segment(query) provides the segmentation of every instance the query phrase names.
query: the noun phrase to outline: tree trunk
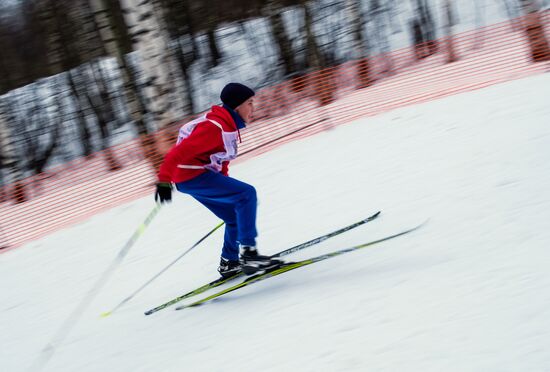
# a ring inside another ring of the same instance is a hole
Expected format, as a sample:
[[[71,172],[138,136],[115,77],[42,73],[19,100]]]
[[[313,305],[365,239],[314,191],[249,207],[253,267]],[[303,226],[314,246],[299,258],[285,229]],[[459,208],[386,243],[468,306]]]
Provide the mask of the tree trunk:
[[[0,100],[0,203],[12,200],[16,203],[21,203],[27,200],[27,187],[23,184],[24,172],[20,157],[16,150],[14,143],[16,140],[8,123],[14,118],[8,116],[6,111],[9,101],[7,96]],[[10,34],[7,31],[9,25],[1,23],[1,18],[0,23],[2,27],[0,30],[0,95],[18,87],[17,81],[12,78],[14,65],[14,60],[8,48],[10,44],[6,36]]]
[[[325,66],[325,62],[322,54],[319,48],[313,29],[313,20],[306,0],[301,0],[301,3],[304,14],[304,21],[306,36],[307,60],[310,67],[317,71],[314,77],[315,91],[321,106],[329,104],[334,101],[334,69],[323,69]]]
[[[135,48],[140,54],[140,65],[146,77],[146,83],[143,91],[152,115],[155,129],[166,128],[186,114],[182,109],[186,106],[182,101],[186,95],[183,91],[185,87],[177,73],[176,62],[172,52],[169,48],[165,20],[162,7],[158,0],[122,0],[123,14]],[[153,162],[156,170],[163,161],[157,146],[162,145],[166,148],[173,143],[168,144],[170,137],[165,138],[164,142],[157,142],[156,136],[150,135],[142,139],[142,145],[152,151],[148,156]]]
[[[412,29],[414,41],[415,52],[417,59],[424,58],[434,54],[438,51],[438,43],[435,37],[435,26],[431,12],[426,2],[422,0],[416,0],[416,16],[412,24]]]
[[[67,71],[67,77],[70,89],[74,98],[76,113],[77,128],[79,135],[82,148],[82,156],[87,157],[93,154],[93,148],[91,142],[91,135],[88,126],[83,94],[85,83],[83,78],[80,73],[79,68]],[[80,87],[80,89],[76,87]]]
[[[309,7],[306,0],[301,0],[302,7],[304,14],[304,20],[306,43],[307,58],[308,66],[314,69],[319,69],[325,67],[325,65],[322,54],[320,51],[315,35],[313,31],[313,21]]]
[[[193,91],[188,71],[189,67],[197,57],[198,55],[194,34],[194,23],[190,14],[190,10],[188,0],[160,0],[159,5],[161,9],[159,11],[163,16],[164,22],[167,32],[171,39],[175,40],[174,45],[174,57],[177,62],[184,83],[183,93],[185,96],[183,100],[184,104],[183,110],[184,114],[195,112],[194,107]],[[188,35],[191,45],[191,53],[185,53],[186,46],[182,41],[182,35]]]
[[[279,53],[279,58],[284,68],[285,77],[291,75],[297,72],[296,64],[292,47],[289,37],[285,29],[283,19],[281,13],[281,9],[277,4],[275,0],[268,0],[266,5],[263,11],[266,15],[269,21],[274,39],[277,45]]]
[[[108,53],[116,58],[121,76],[123,81],[125,95],[130,114],[138,132],[144,156],[150,161],[155,169],[161,156],[157,149],[155,140],[150,134],[144,118],[147,113],[147,108],[138,92],[136,74],[126,60],[125,55],[133,51],[132,41],[125,22],[120,5],[117,0],[90,0],[91,6],[94,12],[94,16],[106,49]]]
[[[208,47],[210,52],[209,54],[210,56],[210,67],[212,68],[218,66],[220,62],[221,58],[221,54],[218,47],[216,38],[215,33],[215,29],[212,27],[207,30]]]
[[[97,26],[89,0],[78,0],[78,2],[71,7],[73,13],[71,18],[79,21],[76,33],[77,47],[80,58],[84,63],[88,62],[92,63],[94,59],[102,57],[106,55],[106,50],[100,36],[99,30]]]
[[[53,31],[59,36],[58,43],[58,50],[61,56],[60,63],[64,71],[66,72],[73,68],[82,64],[83,60],[74,46],[75,42],[75,37],[70,27],[70,19],[66,10],[62,8],[58,2],[54,0],[50,0],[49,5],[50,5],[53,17],[52,21],[53,23]]]
[[[169,44],[170,38],[169,19],[168,10],[162,6],[162,0],[152,0],[152,7],[155,22],[154,25],[159,31],[150,35],[149,45],[157,47],[163,42],[163,47],[158,49],[162,54],[161,58],[164,69],[158,70],[162,73],[166,73],[165,79],[163,84],[167,94],[162,98],[171,112],[166,116],[169,116],[171,121],[160,122],[159,127],[164,128],[189,115],[192,113],[192,94],[191,85],[187,71],[188,66],[184,63],[185,57],[181,48],[179,38],[175,38],[171,47]],[[176,140],[176,135],[174,130],[162,131],[162,137],[156,140],[163,139],[160,144],[162,153],[166,152],[172,147]],[[158,165],[159,167],[164,157],[159,157]],[[156,64],[154,55],[150,63]],[[140,0],[130,0],[137,3]],[[143,7],[143,1],[138,5]]]
[[[389,75],[393,74],[393,62],[390,53],[390,49],[387,33],[387,28],[389,25],[386,21],[386,15],[390,13],[389,5],[385,1],[383,5],[377,0],[372,0],[370,11],[372,19],[374,22],[374,34],[376,35],[375,39],[378,47],[380,58],[378,58],[379,63],[383,65],[383,68],[380,68],[378,74],[382,74],[384,73]]]
[[[354,41],[353,48],[355,53],[354,58],[358,59],[357,64],[358,81],[357,88],[360,89],[367,87],[373,84],[373,80],[371,77],[371,70],[370,68],[368,44],[363,35],[364,17],[361,7],[360,0],[347,0],[347,9],[349,16],[351,31]]]
[[[70,89],[74,98],[74,102],[76,110],[76,114],[77,128],[79,133],[82,149],[82,155],[86,157],[91,155],[93,151],[90,133],[88,128],[85,110],[82,104],[82,98],[77,87],[83,86],[83,80],[80,74],[78,67],[72,70],[71,67],[80,65],[82,61],[78,52],[70,47],[74,42],[74,35],[70,34],[71,30],[68,27],[69,20],[66,11],[60,8],[60,5],[54,0],[49,3],[53,18],[51,21],[53,30],[59,37],[59,43],[58,48],[61,56],[60,63],[65,71]]]
[[[115,171],[122,168],[109,145],[110,139],[110,135],[108,126],[110,121],[115,120],[114,109],[112,105],[112,96],[107,88],[101,68],[97,61],[90,61],[90,71],[98,92],[94,99],[85,91],[87,100],[90,107],[95,114],[100,132],[101,142],[101,149],[104,155],[107,166],[110,171]],[[98,24],[95,19],[91,5],[85,2],[86,23],[92,34],[100,35]],[[101,55],[108,54],[102,42],[97,48],[101,48]],[[89,59],[93,58],[93,54]]]
[[[26,185],[23,182],[23,173],[17,160],[17,154],[13,142],[13,137],[9,127],[2,111],[0,109],[0,156],[1,168],[7,170],[8,180],[6,183],[11,183],[13,188],[12,190],[8,190],[4,187],[6,199],[13,199],[15,203],[24,203],[27,199]]]
[[[146,77],[146,83],[143,91],[153,115],[156,129],[165,128],[176,121],[187,113],[183,112],[185,105],[182,100],[185,95],[182,91],[184,87],[181,78],[177,73],[177,64],[168,42],[168,36],[162,7],[158,0],[122,0],[123,14],[135,47],[140,56],[140,66]]]
[[[32,171],[34,175],[38,175],[44,172],[46,166],[57,148],[60,141],[60,120],[52,124],[51,115],[42,115],[40,114],[46,112],[48,107],[44,105],[45,98],[40,92],[40,83],[35,83],[34,86],[33,102],[34,106],[29,116],[29,120],[32,121],[33,125],[36,129],[30,132],[28,131],[24,134],[27,138],[28,147],[25,151],[27,162],[27,169]],[[54,101],[59,102],[58,95],[60,91],[56,80],[54,79],[53,84],[48,84],[49,88],[53,91]],[[33,177],[33,188],[40,188],[40,177]]]
[[[176,52],[177,57],[183,77],[185,87],[186,101],[185,99],[186,105],[184,111],[188,113],[194,113],[195,111],[193,94],[192,93],[193,91],[191,82],[191,78],[189,75],[188,70],[189,66],[187,65],[185,55],[183,51],[183,45],[181,45],[181,38],[178,37],[177,50],[177,54]]]
[[[429,55],[429,50],[427,45],[425,41],[419,18],[413,18],[410,23],[412,39],[415,58],[418,60],[425,58]]]
[[[57,74],[61,71],[65,71],[63,64],[63,46],[61,34],[58,31],[58,22],[55,16],[55,8],[48,3],[45,3],[46,6],[42,6],[39,16],[39,19],[47,36],[47,46],[48,54],[47,52],[48,68],[51,75]]]
[[[102,78],[100,67],[93,62],[91,66],[91,71],[98,93],[92,97],[87,91],[87,99],[89,105],[95,114],[100,132],[101,142],[101,149],[105,158],[109,171],[115,171],[122,168],[118,162],[112,150],[109,146],[109,123],[115,119],[114,110],[111,104],[111,98],[107,88]]]
[[[60,131],[60,127],[59,123],[56,123],[53,129],[53,132],[48,134],[50,138],[49,144],[44,144],[40,141],[35,141],[34,146],[32,159],[29,159],[30,163],[28,168],[33,170],[33,175],[38,175],[44,172],[45,167],[52,156],[54,152],[58,146],[59,142]],[[40,179],[35,178],[33,184],[35,189],[36,187],[40,188]]]
[[[424,0],[423,4],[422,9],[425,31],[425,37],[428,43],[428,48],[430,52],[430,56],[438,52],[438,46],[439,48],[438,42],[436,39],[436,29],[434,20],[429,5],[427,4],[427,0]]]
[[[455,53],[453,39],[452,28],[455,24],[454,14],[453,12],[451,0],[445,0],[443,6],[444,7],[443,12],[445,16],[444,27],[445,33],[444,42],[447,54],[447,63],[451,63],[457,61],[457,58]]]
[[[1,95],[15,88],[11,81],[10,76],[10,70],[8,66],[5,62],[6,58],[5,59],[4,53],[1,47],[0,48],[0,76],[3,76],[0,80],[0,95]]]
[[[189,61],[186,58],[186,66],[199,58],[199,54],[198,50],[199,50],[195,36],[196,32],[195,22],[198,21],[193,18],[191,11],[190,4],[190,0],[175,0],[180,3],[182,7],[182,11],[184,19],[184,24],[186,27],[186,32],[183,34],[189,34],[190,40],[192,47],[192,56]]]
[[[133,120],[139,135],[147,135],[149,131],[145,122],[144,117],[147,113],[146,107],[137,91],[137,79],[133,70],[126,60],[125,55],[133,51],[131,39],[128,33],[127,28],[122,15],[122,10],[116,0],[91,0],[91,6],[94,12],[95,20],[100,32],[103,41],[108,54],[116,58],[118,65],[120,74],[123,81],[125,95],[130,114]]]
[[[539,10],[539,3],[535,0],[522,0],[522,7],[525,14],[523,18],[523,26],[525,30],[530,48],[531,54],[531,58],[533,62],[543,62],[550,61],[550,47],[544,31],[544,28]]]

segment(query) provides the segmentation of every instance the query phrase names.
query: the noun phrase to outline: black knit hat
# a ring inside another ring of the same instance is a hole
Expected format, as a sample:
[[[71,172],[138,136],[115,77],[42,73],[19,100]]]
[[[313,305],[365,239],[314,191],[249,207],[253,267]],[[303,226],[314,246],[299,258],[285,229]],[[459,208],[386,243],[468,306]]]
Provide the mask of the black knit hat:
[[[243,103],[251,97],[255,95],[255,92],[251,89],[244,85],[239,83],[228,83],[222,90],[220,96],[222,102],[226,105],[233,109],[237,108],[237,107]]]

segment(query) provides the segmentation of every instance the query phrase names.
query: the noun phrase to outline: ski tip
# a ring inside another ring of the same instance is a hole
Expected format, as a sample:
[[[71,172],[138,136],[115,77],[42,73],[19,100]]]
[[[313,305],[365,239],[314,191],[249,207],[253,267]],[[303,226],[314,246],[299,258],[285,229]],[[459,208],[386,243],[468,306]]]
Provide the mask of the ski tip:
[[[101,313],[100,317],[103,318],[110,316],[113,313],[110,311],[105,312]]]
[[[425,226],[429,222],[431,218],[426,218],[426,219],[414,227],[410,229],[410,231],[414,231],[419,229]]]
[[[426,225],[431,219],[431,217],[427,217],[429,218],[426,218],[423,222],[419,224],[419,227],[422,226]]]
[[[381,213],[380,209],[379,211],[376,212],[370,215],[361,222],[369,222],[378,218]]]
[[[174,308],[174,310],[179,311],[179,310],[183,310],[188,308],[197,307],[201,306],[203,304],[202,299],[201,301],[193,303],[186,305],[182,305]]]

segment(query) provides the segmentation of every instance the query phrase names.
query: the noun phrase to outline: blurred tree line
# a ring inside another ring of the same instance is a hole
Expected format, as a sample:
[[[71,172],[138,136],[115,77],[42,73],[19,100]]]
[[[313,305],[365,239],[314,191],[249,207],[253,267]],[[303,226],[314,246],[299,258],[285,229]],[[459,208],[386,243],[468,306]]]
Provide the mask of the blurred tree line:
[[[374,83],[367,56],[391,51],[389,36],[406,31],[415,47],[415,57],[421,59],[438,52],[443,41],[448,63],[458,60],[452,45],[452,29],[458,22],[454,0],[412,0],[405,2],[394,0],[216,0],[73,0],[66,2],[58,0],[0,0],[0,186],[9,183],[14,187],[0,197],[22,202],[28,199],[21,179],[40,174],[50,165],[69,161],[80,156],[93,156],[100,149],[109,170],[116,171],[122,167],[109,147],[119,138],[139,137],[145,155],[155,167],[161,152],[152,132],[168,127],[181,118],[204,109],[204,101],[213,98],[201,90],[206,75],[226,82],[235,76],[219,76],[216,69],[224,60],[222,43],[233,43],[232,32],[243,34],[249,56],[257,58],[262,71],[253,83],[256,88],[299,77],[307,73],[355,60],[357,88],[365,88]],[[532,14],[526,31],[538,48],[533,60],[548,60],[550,55],[538,11],[542,3],[535,0],[500,0],[509,17]],[[329,74],[318,98],[320,105],[332,102]],[[434,12],[442,12],[444,35],[437,35]],[[413,11],[408,23],[401,19],[399,9],[404,6],[412,7]],[[393,68],[391,59],[386,57],[384,71],[391,75]],[[265,54],[271,44],[273,55]]]

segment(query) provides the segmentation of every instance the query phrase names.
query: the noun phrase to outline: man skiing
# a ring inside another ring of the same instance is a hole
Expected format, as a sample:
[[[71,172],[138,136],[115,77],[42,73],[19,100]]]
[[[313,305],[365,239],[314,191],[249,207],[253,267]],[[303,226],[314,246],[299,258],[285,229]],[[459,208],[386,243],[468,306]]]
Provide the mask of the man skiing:
[[[228,173],[229,162],[237,157],[237,140],[240,140],[240,132],[252,118],[254,91],[243,84],[229,83],[222,90],[220,96],[223,105],[212,107],[208,113],[180,127],[177,143],[166,155],[159,171],[155,200],[161,203],[171,202],[172,182],[178,191],[190,195],[225,222],[224,240],[218,272],[224,277],[229,277],[241,271],[250,272],[275,265],[278,261],[259,254],[256,248],[256,222],[257,200],[255,187],[230,177]]]

